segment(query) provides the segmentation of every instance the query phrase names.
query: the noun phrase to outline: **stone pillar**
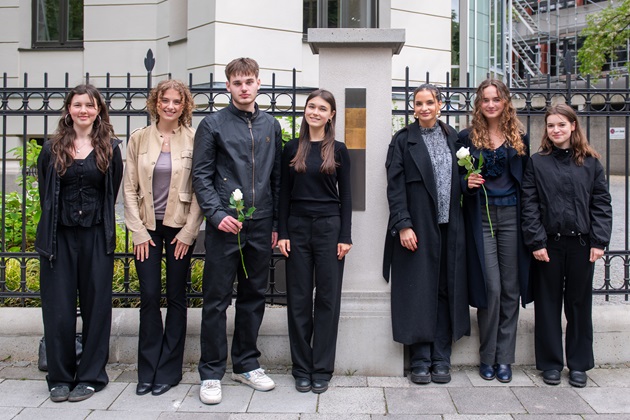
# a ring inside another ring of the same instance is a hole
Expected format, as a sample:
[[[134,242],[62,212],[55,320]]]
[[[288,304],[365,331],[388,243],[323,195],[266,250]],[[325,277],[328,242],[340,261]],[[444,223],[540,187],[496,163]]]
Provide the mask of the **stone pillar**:
[[[333,92],[337,102],[337,139],[345,142],[350,151],[353,168],[353,218],[352,233],[354,246],[346,259],[335,374],[353,374],[383,376],[401,376],[404,368],[403,347],[392,340],[389,286],[382,277],[382,256],[388,216],[386,189],[385,159],[392,134],[392,55],[400,53],[405,41],[405,29],[308,29],[308,41],[314,54],[319,54],[319,87]]]

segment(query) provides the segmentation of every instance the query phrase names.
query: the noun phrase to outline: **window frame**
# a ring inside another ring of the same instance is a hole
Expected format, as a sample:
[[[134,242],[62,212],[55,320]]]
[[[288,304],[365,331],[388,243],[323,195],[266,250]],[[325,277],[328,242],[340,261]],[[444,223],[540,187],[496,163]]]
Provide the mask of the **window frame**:
[[[328,23],[328,14],[329,0],[316,0],[316,28],[329,28]],[[379,0],[369,0],[369,14],[372,19],[368,19],[369,23],[367,26],[362,26],[361,28],[379,28]],[[336,17],[340,25],[350,17],[344,15],[344,0],[338,0],[340,4],[341,14]],[[309,28],[303,25],[304,33],[304,37],[306,40],[307,33]],[[337,28],[345,28],[348,26],[337,26]],[[303,20],[304,22],[305,16],[304,15]]]
[[[70,4],[69,6],[70,0],[57,0],[59,4],[59,40],[47,41],[38,41],[38,0],[32,0],[31,3],[31,47],[34,49],[74,49],[83,48],[84,39],[78,40],[69,40],[68,37],[70,21],[69,14]]]

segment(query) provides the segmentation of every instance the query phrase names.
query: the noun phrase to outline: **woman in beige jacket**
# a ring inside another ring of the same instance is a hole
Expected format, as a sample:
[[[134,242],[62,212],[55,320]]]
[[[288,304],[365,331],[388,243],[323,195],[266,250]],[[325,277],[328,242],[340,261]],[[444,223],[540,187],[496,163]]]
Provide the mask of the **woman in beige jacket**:
[[[141,299],[138,356],[138,384],[135,393],[142,395],[149,393],[160,395],[179,383],[182,377],[182,368],[186,329],[186,283],[193,247],[203,216],[192,189],[191,171],[194,137],[194,130],[190,127],[194,103],[190,91],[182,82],[174,80],[161,81],[150,93],[147,102],[147,107],[154,121],[152,125],[133,132],[128,142],[124,186],[125,224],[132,233],[136,268],[140,284]],[[163,327],[160,309],[162,260],[164,249],[166,258],[166,294],[168,307],[165,325]]]

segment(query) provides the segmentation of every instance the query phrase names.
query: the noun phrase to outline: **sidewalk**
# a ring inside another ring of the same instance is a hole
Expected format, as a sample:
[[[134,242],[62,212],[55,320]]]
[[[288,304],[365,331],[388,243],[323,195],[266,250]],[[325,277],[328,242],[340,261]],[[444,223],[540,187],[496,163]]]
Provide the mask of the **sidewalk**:
[[[446,385],[432,384],[421,386],[410,383],[407,378],[397,377],[334,376],[329,389],[325,394],[300,393],[295,390],[293,379],[289,374],[269,372],[277,385],[275,390],[263,393],[231,381],[228,374],[223,382],[223,403],[213,406],[204,405],[198,400],[199,381],[195,366],[187,366],[182,382],[165,394],[157,397],[149,395],[135,396],[136,373],[134,365],[109,365],[110,385],[90,399],[77,403],[54,403],[49,400],[44,373],[40,372],[33,363],[0,362],[0,419],[62,419],[66,420],[83,419],[95,420],[108,419],[124,420],[185,419],[275,419],[287,420],[342,419],[362,420],[387,418],[396,419],[552,419],[630,419],[630,364],[619,367],[599,367],[589,372],[589,381],[586,388],[579,389],[569,386],[565,369],[561,385],[553,387],[544,384],[537,370],[529,366],[515,368],[513,381],[508,385],[481,379],[473,367],[455,368],[452,381]]]

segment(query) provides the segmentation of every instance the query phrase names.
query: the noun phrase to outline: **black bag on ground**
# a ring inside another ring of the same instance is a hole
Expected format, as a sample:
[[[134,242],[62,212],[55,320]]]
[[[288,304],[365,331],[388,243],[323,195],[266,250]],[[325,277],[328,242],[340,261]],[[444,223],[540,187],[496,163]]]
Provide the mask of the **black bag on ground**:
[[[38,369],[41,371],[47,371],[47,363],[46,348],[45,337],[43,336],[40,340],[38,354]],[[82,352],[82,337],[81,333],[76,333],[76,362],[78,366],[81,358]]]

